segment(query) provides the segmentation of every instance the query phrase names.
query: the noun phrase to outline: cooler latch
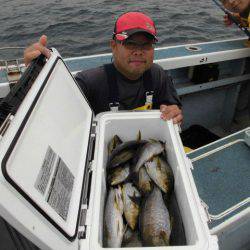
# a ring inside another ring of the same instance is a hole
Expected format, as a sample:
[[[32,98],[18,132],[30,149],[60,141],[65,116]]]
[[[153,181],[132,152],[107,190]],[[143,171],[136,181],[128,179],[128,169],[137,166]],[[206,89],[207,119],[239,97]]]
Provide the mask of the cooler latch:
[[[246,131],[245,132],[245,138],[244,138],[247,145],[250,147],[250,129]]]
[[[205,213],[206,219],[208,223],[211,223],[212,219],[211,221],[211,217],[208,210],[209,210],[209,206],[201,199],[200,199],[202,207],[203,207]]]

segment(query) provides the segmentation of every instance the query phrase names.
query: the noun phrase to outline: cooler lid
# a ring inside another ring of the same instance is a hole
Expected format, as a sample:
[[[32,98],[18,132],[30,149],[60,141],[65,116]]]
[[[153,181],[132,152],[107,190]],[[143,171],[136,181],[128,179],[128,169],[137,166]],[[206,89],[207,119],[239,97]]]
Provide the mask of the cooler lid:
[[[31,88],[23,101],[2,140],[0,148],[1,154],[0,158],[1,162],[2,173],[7,182],[0,182],[1,186],[5,185],[14,187],[11,194],[12,198],[18,203],[23,202],[23,211],[18,210],[18,214],[25,214],[31,207],[33,210],[30,219],[47,221],[48,228],[54,227],[69,240],[75,240],[77,233],[79,215],[84,177],[86,170],[87,159],[93,113],[86,99],[58,53],[55,50],[39,74]],[[17,216],[16,220],[20,220]],[[47,240],[46,235],[43,236]],[[10,205],[15,206],[15,203]]]
[[[245,209],[249,206],[250,192],[250,187],[249,183],[250,177],[249,165],[250,161],[250,148],[247,143],[245,134],[250,131],[250,127],[244,130],[222,139],[189,153],[188,156],[191,160],[193,167],[192,173],[199,195],[206,210],[210,221],[209,228],[211,229],[221,224],[231,217]]]

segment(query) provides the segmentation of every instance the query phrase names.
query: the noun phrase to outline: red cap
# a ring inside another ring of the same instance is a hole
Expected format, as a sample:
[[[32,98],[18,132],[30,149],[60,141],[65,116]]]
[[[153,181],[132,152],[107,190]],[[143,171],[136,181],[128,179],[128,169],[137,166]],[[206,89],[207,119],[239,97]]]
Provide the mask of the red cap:
[[[141,12],[127,12],[119,17],[116,22],[114,30],[114,36],[117,40],[121,41],[126,39],[130,36],[138,32],[144,32],[152,36],[152,38],[156,40],[157,42],[156,34],[156,30],[155,25],[152,19],[146,15]]]

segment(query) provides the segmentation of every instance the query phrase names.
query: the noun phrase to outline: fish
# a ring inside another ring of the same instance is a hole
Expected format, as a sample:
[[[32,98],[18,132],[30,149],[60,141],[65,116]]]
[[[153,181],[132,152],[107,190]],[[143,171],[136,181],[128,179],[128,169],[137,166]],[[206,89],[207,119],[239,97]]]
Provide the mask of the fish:
[[[139,147],[147,143],[147,141],[143,140],[131,140],[133,141],[129,141],[122,143],[115,148],[112,152],[108,160],[107,167],[108,168],[113,168],[118,166],[128,161],[133,158],[138,148]]]
[[[108,144],[108,155],[110,156],[113,151],[118,145],[122,143],[122,141],[118,135],[115,135]]]
[[[128,226],[124,235],[122,243],[122,247],[142,247],[142,242],[140,238],[140,235],[138,231],[132,231]]]
[[[174,178],[172,169],[169,164],[165,161],[163,157],[155,156],[152,161],[149,161],[144,164],[147,172],[150,177],[159,188],[165,193],[171,194],[174,184]]]
[[[113,188],[111,187],[108,194],[105,207],[104,216],[104,245],[107,247],[121,247],[123,237],[125,230],[125,226],[123,222],[123,208],[122,193],[121,188],[119,185],[118,188]]]
[[[143,246],[168,246],[170,238],[171,232],[171,226],[169,213],[167,208],[163,200],[162,194],[160,189],[155,185],[152,191],[145,199],[142,206],[139,221],[139,226],[142,238]]]
[[[136,151],[136,150],[132,148],[127,148],[129,149],[125,149],[115,156],[114,157],[110,162],[108,165],[108,169],[112,169],[121,165],[127,162],[134,157],[134,155]]]
[[[138,188],[143,195],[149,194],[152,189],[153,185],[152,181],[147,172],[145,168],[146,167],[141,167],[139,171],[138,180],[138,185],[137,183]]]
[[[139,214],[139,204],[141,195],[140,193],[135,186],[131,183],[126,183],[122,185],[122,197],[124,208],[124,215],[127,222],[129,226],[132,230],[134,230],[137,224],[137,222]]]
[[[117,185],[125,181],[129,178],[130,174],[130,165],[131,164],[127,163],[123,166],[120,166],[113,169],[109,171],[108,178],[107,177],[107,182],[112,186]]]
[[[163,152],[164,150],[164,143],[163,143],[159,141],[158,141],[153,140],[149,141],[144,145],[141,147],[134,162],[135,162],[134,165],[133,171],[134,173],[138,173],[140,168],[144,165],[144,163],[148,161],[155,156]]]

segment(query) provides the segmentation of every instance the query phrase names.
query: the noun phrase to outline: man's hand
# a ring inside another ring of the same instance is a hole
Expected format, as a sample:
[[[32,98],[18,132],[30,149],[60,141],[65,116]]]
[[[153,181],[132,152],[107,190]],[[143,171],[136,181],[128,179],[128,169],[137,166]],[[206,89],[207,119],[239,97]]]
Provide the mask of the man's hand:
[[[232,21],[228,16],[227,14],[225,15],[224,16],[224,22],[225,26],[231,26],[233,22]]]
[[[50,51],[47,47],[46,49],[47,41],[47,37],[46,35],[42,35],[39,40],[39,42],[33,44],[25,49],[24,54],[24,61],[26,66],[28,66],[31,61],[36,58],[41,54],[44,54],[48,59],[50,56]]]
[[[241,18],[240,14],[238,13],[232,13],[232,16],[234,16],[238,22],[242,27],[248,27],[248,22]],[[228,17],[230,16],[226,15],[224,17],[224,24],[227,26],[229,26],[233,24],[233,21]]]
[[[160,108],[161,114],[161,119],[166,120],[168,120],[173,119],[173,123],[176,124],[181,124],[183,117],[181,109],[176,105],[161,105]]]

